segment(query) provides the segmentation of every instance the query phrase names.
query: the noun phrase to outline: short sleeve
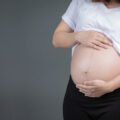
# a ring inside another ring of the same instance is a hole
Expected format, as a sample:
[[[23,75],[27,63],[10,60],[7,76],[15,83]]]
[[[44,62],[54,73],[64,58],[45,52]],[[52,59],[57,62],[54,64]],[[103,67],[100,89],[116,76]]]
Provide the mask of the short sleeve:
[[[78,10],[77,12],[78,8],[77,10],[78,6],[78,0],[72,0],[69,5],[65,12],[62,16],[62,19],[74,30],[76,25],[76,21],[75,20],[77,19],[75,19],[77,15]]]

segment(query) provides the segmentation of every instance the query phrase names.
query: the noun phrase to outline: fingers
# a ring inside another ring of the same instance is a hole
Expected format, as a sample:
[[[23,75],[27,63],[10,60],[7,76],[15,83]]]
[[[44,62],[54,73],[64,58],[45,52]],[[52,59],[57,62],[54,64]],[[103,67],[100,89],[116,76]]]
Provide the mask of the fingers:
[[[94,80],[90,81],[85,81],[82,83],[83,85],[92,86],[96,86],[96,84]],[[79,85],[78,83],[77,85]],[[80,85],[81,85],[81,84],[80,83]]]
[[[85,89],[80,88],[79,91],[84,93],[87,94],[90,92],[91,91],[89,91]]]
[[[91,91],[89,91],[81,88],[80,87],[79,92],[81,92],[86,96],[91,97],[95,97],[95,94]]]
[[[96,34],[92,40],[91,38],[90,42],[88,41],[87,40],[86,46],[88,46],[96,49],[97,50],[102,50],[102,48],[106,49],[109,47],[106,45],[112,46],[112,41],[108,38],[107,37],[107,36],[101,33],[97,33],[97,36]]]
[[[94,41],[96,42],[91,42],[94,44],[103,48],[107,49],[108,47],[107,48],[106,44],[104,44],[98,41]]]
[[[76,84],[76,88],[83,89],[87,91],[90,91],[88,90],[92,91],[97,87],[95,86],[87,86],[89,85],[85,86],[87,85],[78,84],[77,86]]]
[[[102,37],[101,39],[100,37],[96,39],[89,44],[89,46],[90,46],[98,50],[102,49],[101,48],[101,47],[107,49],[109,47],[106,45],[112,46],[112,42],[111,42],[107,39]]]
[[[100,41],[102,43],[112,46],[112,42],[108,37],[107,39],[105,35],[101,36],[103,35],[99,36],[96,40]]]
[[[96,45],[97,44],[91,43],[89,43],[88,46],[89,46],[96,49],[97,50],[101,50],[101,47]]]

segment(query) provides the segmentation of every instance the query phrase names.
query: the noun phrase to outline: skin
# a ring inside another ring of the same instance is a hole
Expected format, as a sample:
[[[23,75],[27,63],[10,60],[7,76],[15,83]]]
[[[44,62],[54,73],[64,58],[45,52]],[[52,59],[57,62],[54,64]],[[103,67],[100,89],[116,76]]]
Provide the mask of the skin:
[[[84,82],[80,84],[76,84],[76,88],[78,88],[80,92],[84,93],[86,95],[84,96],[95,97],[99,97],[104,94],[112,91],[119,87],[120,87],[120,77],[116,76],[115,78],[110,81],[106,81],[97,79],[90,81],[84,81]],[[82,31],[78,32],[74,32],[62,19],[61,21],[58,25],[55,31],[54,31],[52,43],[55,48],[70,48],[75,45],[75,44],[79,42],[80,41],[76,41],[76,35],[77,37],[79,33],[79,36],[82,36],[83,32]],[[95,47],[95,44],[90,44],[90,47],[92,47],[96,49],[98,49],[101,47],[103,47],[105,46],[101,44],[96,43],[96,45]],[[106,43],[104,41],[104,43],[102,42],[104,44]],[[80,37],[79,40],[81,39]],[[106,42],[107,44],[107,39]],[[97,47],[99,46],[99,48]],[[113,1],[114,3],[114,0]],[[98,44],[98,46],[97,45]]]
[[[97,80],[87,81],[82,82],[84,83],[78,84],[77,83],[76,88],[78,88],[80,92],[84,93],[85,96],[94,97],[99,97],[105,94],[106,93],[108,93],[114,91],[116,89],[120,88],[120,74],[114,78],[110,81],[106,81],[95,79]]]
[[[116,77],[120,72],[120,56],[117,55],[119,54],[115,54],[113,49],[111,49],[113,47],[109,47],[110,49],[104,50],[104,49],[100,51],[94,51],[94,55],[92,57],[91,62],[89,62],[90,55],[89,54],[91,49],[86,50],[87,48],[83,49],[85,48],[80,47],[80,49],[75,48],[75,50],[72,59],[71,64],[72,62],[72,66],[71,70],[72,70],[71,74],[74,82],[79,89],[79,90],[85,94],[85,96],[94,97],[99,97],[104,94],[108,92],[111,92],[112,87],[111,81],[114,81],[114,77]],[[87,74],[87,77],[84,77],[84,76],[80,78],[79,76],[80,76],[84,75],[80,72],[83,70],[89,66],[90,64],[89,71]],[[97,78],[103,78],[101,79],[95,79]],[[96,67],[99,66],[100,64],[100,67]],[[107,62],[108,64],[105,63]],[[84,55],[83,53],[84,51]],[[109,59],[106,59],[107,58]],[[97,72],[98,71],[100,72]],[[111,73],[113,74],[110,74]]]
[[[111,92],[117,88],[119,88],[119,86],[116,85],[116,86],[114,85],[115,84],[115,82],[118,83],[118,85],[120,85],[120,82],[119,81],[120,81],[120,75],[116,76],[115,78],[110,81],[99,80],[100,79],[92,80],[92,81],[85,81],[82,83],[81,84],[76,84],[76,88],[78,88],[80,92],[84,93],[85,94],[85,96],[89,96],[89,97],[99,97],[107,93]],[[116,7],[119,6],[120,4],[116,4],[115,0],[112,1],[111,4],[113,4],[113,7]],[[112,7],[108,7],[108,8],[112,8]],[[117,81],[115,81],[115,79],[117,79]],[[111,81],[112,81],[112,84],[111,84]],[[114,4],[116,5],[114,6]],[[113,82],[114,80],[115,82]],[[119,76],[119,77],[118,76]],[[119,81],[118,80],[119,80]]]
[[[108,4],[107,5],[108,8],[113,8],[119,6],[120,6],[120,3],[116,3],[118,2],[115,0],[110,0],[112,1]]]
[[[97,80],[87,81],[82,82],[84,83],[78,84],[77,83],[76,88],[78,88],[80,92],[84,93],[86,95],[84,96],[95,97],[99,97],[105,94],[106,93],[108,93],[112,91],[111,88],[111,86],[110,81],[106,81],[95,79]]]

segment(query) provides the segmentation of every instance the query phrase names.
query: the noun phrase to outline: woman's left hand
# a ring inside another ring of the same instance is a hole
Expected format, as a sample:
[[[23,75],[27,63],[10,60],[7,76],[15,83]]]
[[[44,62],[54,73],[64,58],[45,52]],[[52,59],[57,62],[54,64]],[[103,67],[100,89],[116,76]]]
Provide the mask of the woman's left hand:
[[[99,97],[105,94],[106,93],[108,93],[112,91],[111,87],[112,87],[110,83],[110,81],[99,80],[97,79],[98,80],[86,81],[82,82],[84,83],[76,84],[76,88],[78,88],[80,92],[84,93],[86,95],[84,96],[95,97]]]

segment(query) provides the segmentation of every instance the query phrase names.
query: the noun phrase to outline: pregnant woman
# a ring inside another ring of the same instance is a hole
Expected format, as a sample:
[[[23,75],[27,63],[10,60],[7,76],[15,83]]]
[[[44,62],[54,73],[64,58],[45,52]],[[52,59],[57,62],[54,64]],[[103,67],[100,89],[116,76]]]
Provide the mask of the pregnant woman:
[[[63,114],[64,120],[120,120],[120,0],[72,0],[69,6],[66,11],[62,16],[62,19],[54,33],[53,40],[53,45],[57,48],[68,48],[72,47],[72,57],[70,67],[70,73],[68,85],[66,91],[64,98],[63,105]]]

